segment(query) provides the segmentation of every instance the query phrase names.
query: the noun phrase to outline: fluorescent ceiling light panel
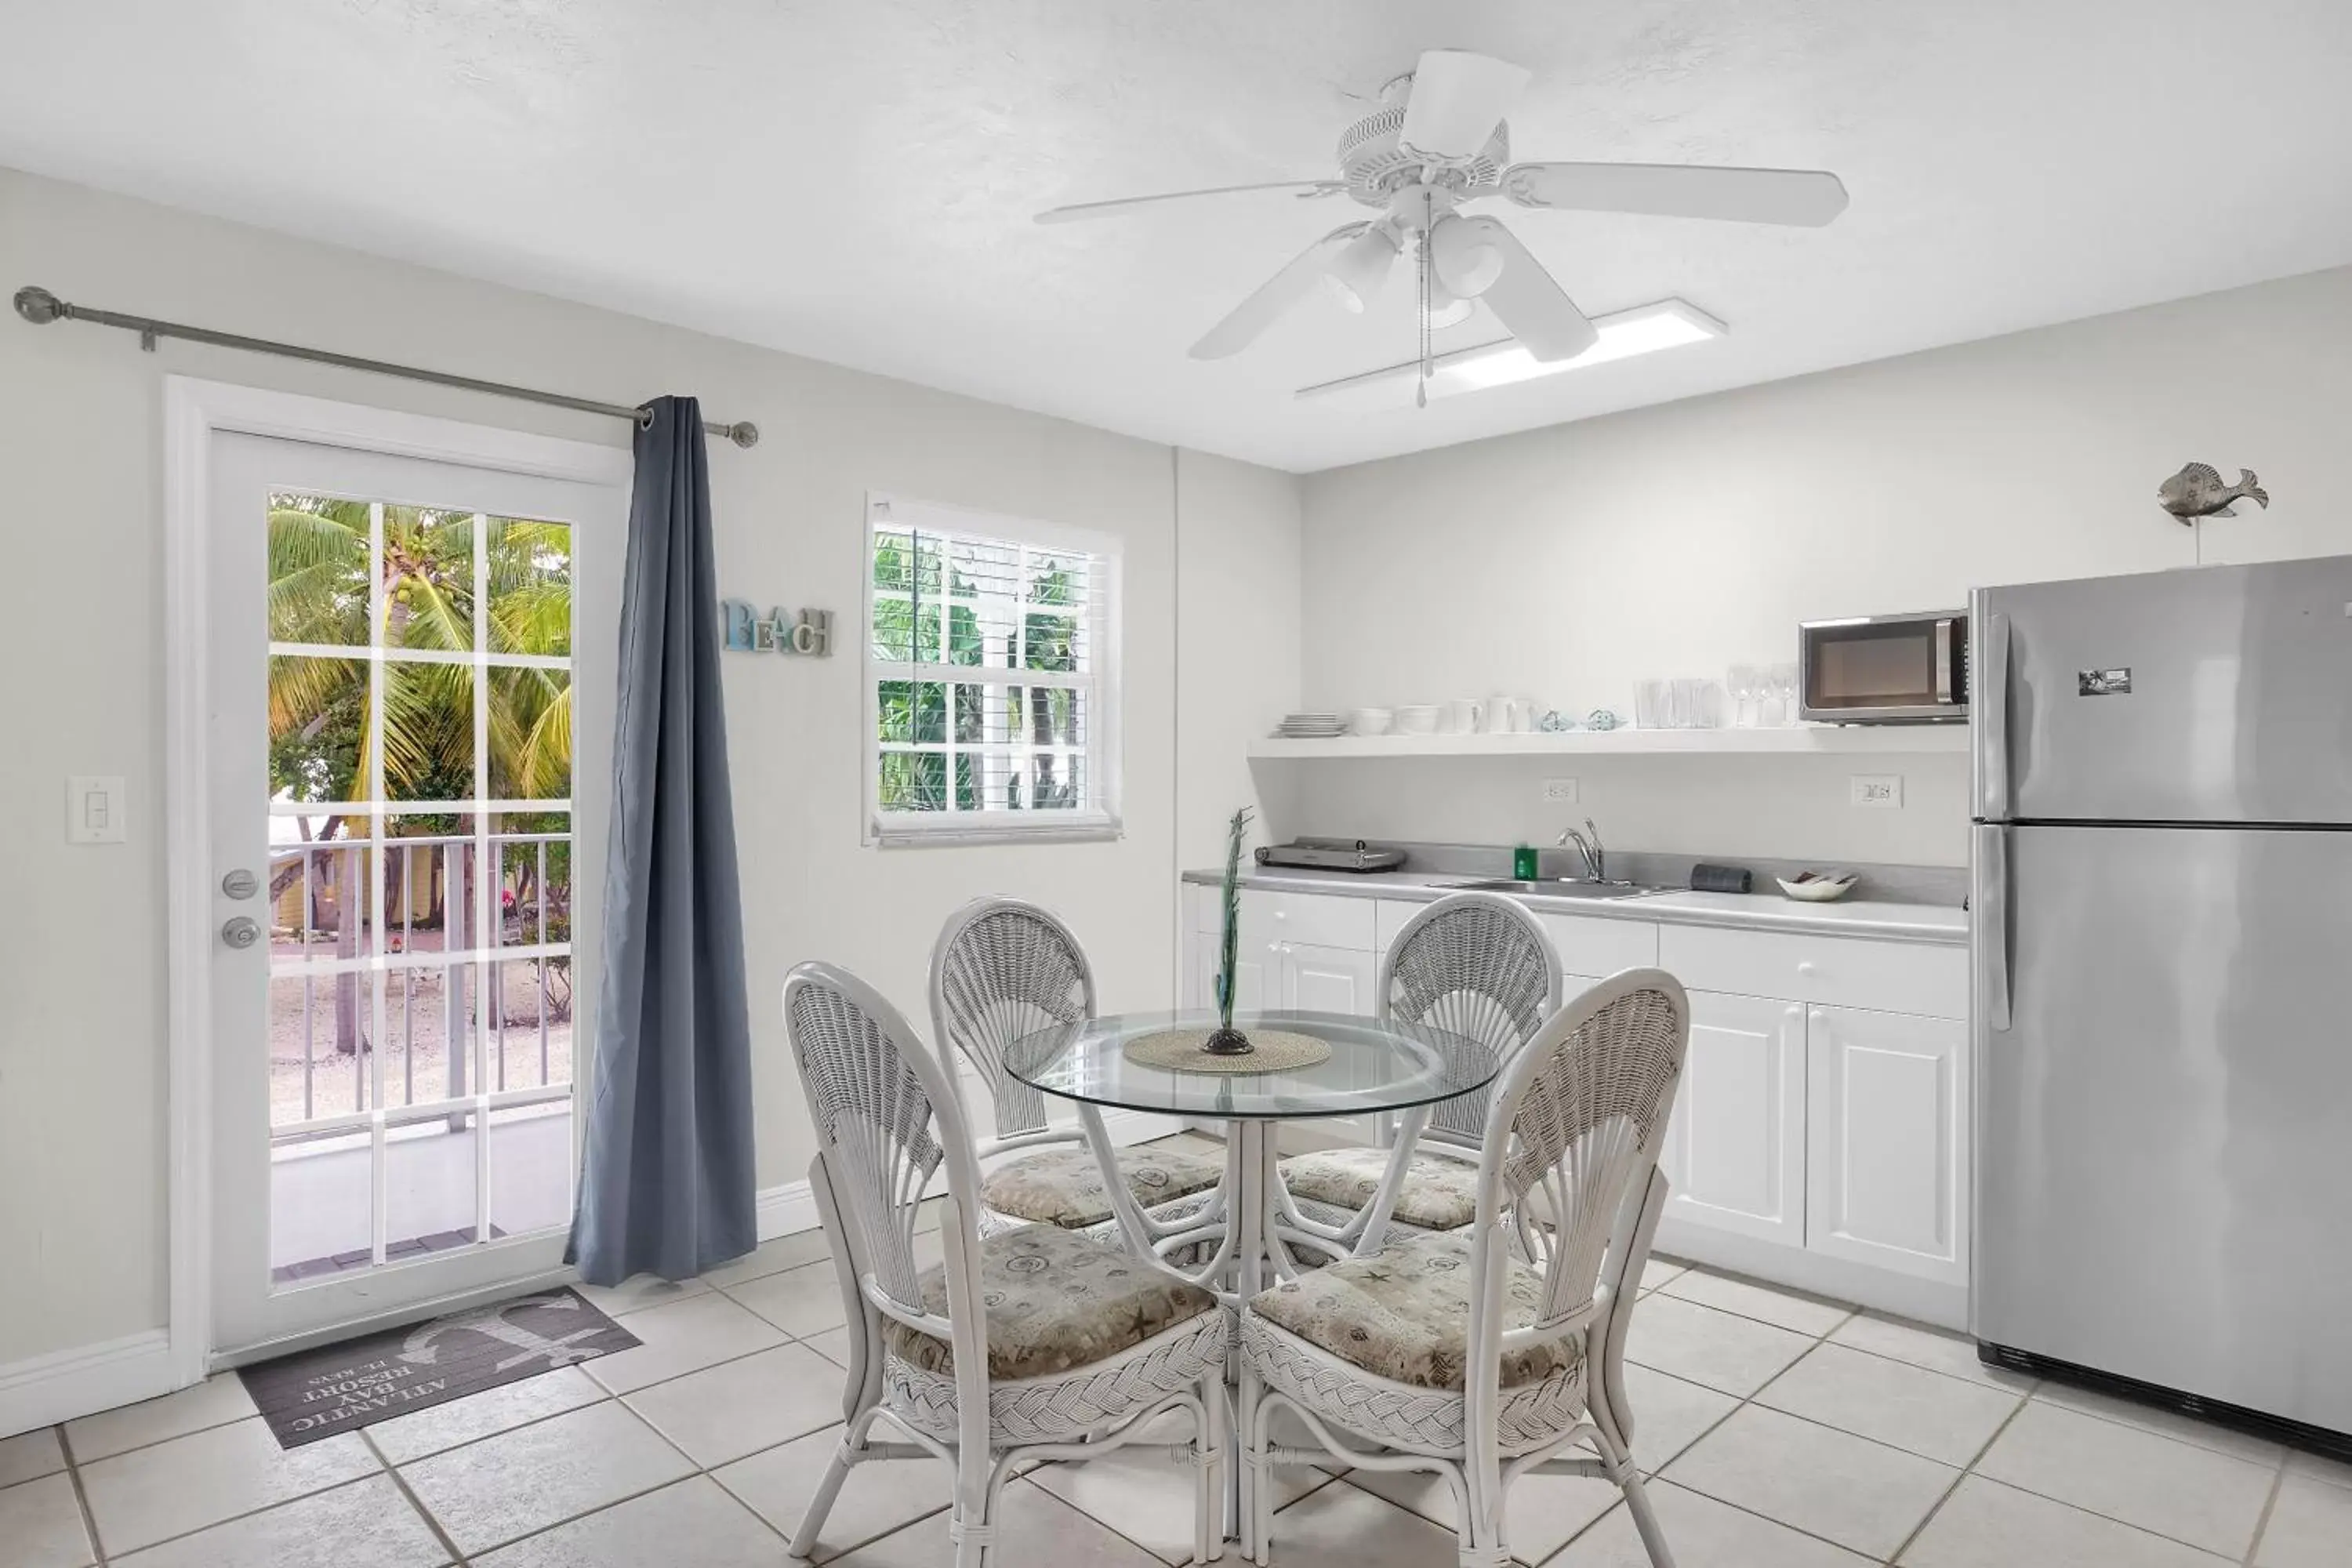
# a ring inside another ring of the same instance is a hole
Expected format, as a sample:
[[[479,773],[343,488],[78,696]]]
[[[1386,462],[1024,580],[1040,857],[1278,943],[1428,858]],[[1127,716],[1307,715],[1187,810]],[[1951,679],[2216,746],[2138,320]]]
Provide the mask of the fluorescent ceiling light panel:
[[[1482,390],[1724,336],[1726,324],[1676,298],[1593,319],[1599,340],[1591,348],[1572,358],[1547,363],[1538,361],[1515,341],[1508,339],[1438,354],[1433,359],[1429,393],[1433,396]],[[1411,383],[1418,374],[1418,361],[1411,361],[1298,390],[1297,398],[1321,398],[1361,389]]]

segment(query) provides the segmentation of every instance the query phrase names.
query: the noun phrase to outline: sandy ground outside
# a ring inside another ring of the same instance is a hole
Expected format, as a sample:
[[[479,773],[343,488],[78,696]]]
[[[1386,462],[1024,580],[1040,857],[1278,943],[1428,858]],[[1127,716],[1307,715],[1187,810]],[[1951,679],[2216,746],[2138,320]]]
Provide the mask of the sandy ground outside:
[[[335,976],[310,977],[296,976],[276,975],[270,983],[268,1052],[272,1126],[373,1107],[365,1081],[375,1067],[372,985],[384,986],[385,1028],[381,1048],[385,1108],[446,1099],[452,1090],[447,1077],[449,987],[474,987],[473,975],[491,972],[487,964],[404,969],[353,975],[362,1049],[354,1057],[336,1050]],[[548,1006],[541,1008],[542,960],[511,960],[495,963],[503,1000],[503,1028],[496,1013],[479,1031],[489,1089],[520,1089],[571,1082],[572,1027],[562,976],[550,968]],[[303,954],[298,942],[273,942],[273,960],[299,962]],[[417,931],[407,952],[437,946],[439,932]],[[304,1101],[306,1034],[310,1043],[310,1102]],[[310,957],[331,957],[334,950],[313,943]],[[547,1016],[542,1056],[541,1011]],[[469,1076],[467,1093],[478,1087]]]

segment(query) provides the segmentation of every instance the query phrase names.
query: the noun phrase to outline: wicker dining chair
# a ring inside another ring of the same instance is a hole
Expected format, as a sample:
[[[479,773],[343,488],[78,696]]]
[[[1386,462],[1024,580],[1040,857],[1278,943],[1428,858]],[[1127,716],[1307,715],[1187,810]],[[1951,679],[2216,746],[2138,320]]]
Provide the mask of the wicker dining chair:
[[[1039,905],[991,897],[969,903],[950,918],[937,941],[930,967],[929,1001],[935,1037],[943,1051],[958,1052],[978,1070],[993,1102],[996,1136],[977,1148],[982,1164],[981,1228],[984,1236],[1024,1222],[1050,1224],[1110,1240],[1118,1235],[1101,1166],[1081,1127],[1049,1125],[1044,1095],[1006,1070],[1003,1053],[1026,1034],[1093,1017],[1097,997],[1091,970],[1076,938],[1061,921]],[[1175,1149],[1151,1148],[1121,1152],[1118,1165],[1138,1204],[1149,1218],[1164,1219],[1198,1210],[1223,1178],[1223,1161]]]
[[[1516,900],[1487,892],[1462,892],[1429,903],[1402,927],[1382,957],[1376,989],[1378,1015],[1475,1040],[1507,1064],[1559,1005],[1563,979],[1556,951],[1538,919]],[[1396,1173],[1393,1124],[1383,1128],[1382,1147],[1333,1149],[1289,1157],[1278,1168],[1291,1205],[1300,1216],[1350,1237],[1363,1234],[1388,1182],[1392,1207],[1385,1223],[1402,1231],[1458,1229],[1473,1220],[1477,1161],[1490,1093],[1484,1089],[1434,1105],[1403,1170]]]
[[[796,1559],[811,1555],[850,1468],[868,1460],[933,1458],[955,1473],[950,1531],[956,1568],[991,1568],[999,1491],[1014,1467],[1027,1461],[1082,1461],[1129,1445],[1160,1414],[1180,1409],[1192,1415],[1192,1440],[1154,1448],[1195,1464],[1195,1562],[1222,1556],[1227,1320],[1213,1295],[1114,1246],[1050,1226],[1023,1226],[983,1238],[974,1225],[981,1203],[976,1157],[950,1076],[887,1002],[854,975],[828,964],[803,963],[790,972],[782,996],[788,1033],[820,1148],[809,1175],[850,1310],[843,1438],[788,1548]],[[913,1247],[919,1205],[942,1170],[948,1189],[939,1215],[944,1261],[919,1273]],[[876,1423],[887,1421],[908,1442],[875,1442]]]
[[[1497,1080],[1478,1159],[1474,1228],[1395,1237],[1380,1254],[1349,1258],[1259,1294],[1242,1309],[1240,1426],[1244,1540],[1258,1563],[1266,1563],[1273,1521],[1269,1466],[1342,1462],[1363,1469],[1433,1471],[1444,1477],[1456,1500],[1462,1568],[1501,1568],[1508,1560],[1506,1504],[1510,1484],[1531,1471],[1604,1477],[1619,1487],[1654,1568],[1673,1568],[1672,1557],[1629,1451],[1633,1425],[1623,1385],[1622,1351],[1643,1267],[1669,1188],[1656,1163],[1690,1036],[1687,1002],[1680,984],[1661,970],[1633,970],[1600,983],[1555,1014]],[[1268,1445],[1269,1421],[1284,1408],[1297,1415],[1321,1447],[1281,1448]]]

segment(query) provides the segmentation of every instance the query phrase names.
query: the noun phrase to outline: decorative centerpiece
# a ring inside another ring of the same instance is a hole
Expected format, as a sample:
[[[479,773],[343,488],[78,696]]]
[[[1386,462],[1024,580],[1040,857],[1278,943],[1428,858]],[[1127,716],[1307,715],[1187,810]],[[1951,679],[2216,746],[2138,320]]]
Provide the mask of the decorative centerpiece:
[[[1295,1071],[1318,1065],[1331,1058],[1333,1046],[1326,1039],[1293,1029],[1261,1028],[1255,1037],[1233,1026],[1237,976],[1239,879],[1243,843],[1253,814],[1244,806],[1230,819],[1228,850],[1222,882],[1223,923],[1219,966],[1213,981],[1218,1019],[1213,1030],[1197,1026],[1157,1029],[1128,1038],[1122,1048],[1126,1058],[1139,1065],[1172,1072],[1230,1075],[1255,1075]]]
[[[1222,931],[1219,970],[1214,983],[1220,1026],[1205,1039],[1201,1049],[1216,1057],[1251,1054],[1255,1048],[1248,1037],[1232,1026],[1238,936],[1239,889],[1238,878],[1244,841],[1252,813],[1245,805],[1234,814],[1228,824],[1228,845],[1222,885]]]

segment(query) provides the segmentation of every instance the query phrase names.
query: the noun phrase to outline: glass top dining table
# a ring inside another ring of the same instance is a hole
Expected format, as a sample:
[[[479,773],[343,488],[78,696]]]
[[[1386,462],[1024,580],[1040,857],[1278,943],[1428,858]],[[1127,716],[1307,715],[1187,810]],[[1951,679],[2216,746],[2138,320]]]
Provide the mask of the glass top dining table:
[[[1309,1011],[1271,1010],[1234,1016],[1240,1031],[1282,1031],[1313,1037],[1330,1047],[1330,1056],[1315,1065],[1271,1071],[1190,1072],[1147,1065],[1129,1059],[1125,1049],[1133,1040],[1169,1030],[1213,1030],[1219,1020],[1212,1011],[1166,1011],[1105,1016],[1052,1026],[1016,1039],[1004,1052],[1005,1069],[1014,1078],[1050,1095],[1095,1106],[1233,1121],[1300,1120],[1409,1110],[1475,1091],[1490,1082],[1500,1068],[1496,1053],[1478,1041],[1425,1026]]]

